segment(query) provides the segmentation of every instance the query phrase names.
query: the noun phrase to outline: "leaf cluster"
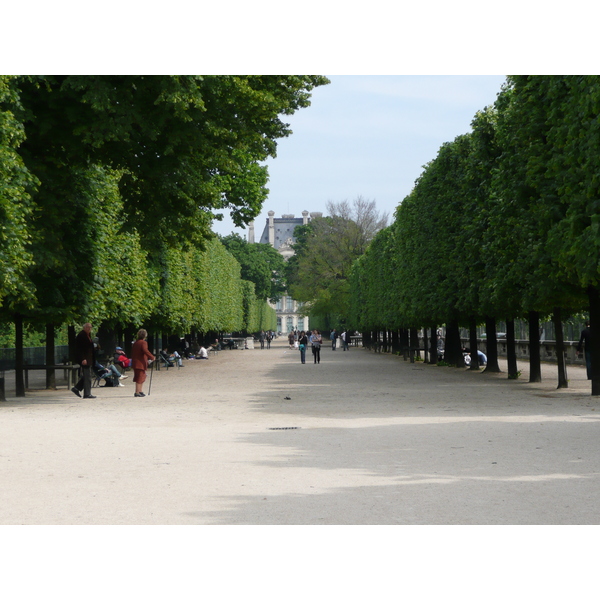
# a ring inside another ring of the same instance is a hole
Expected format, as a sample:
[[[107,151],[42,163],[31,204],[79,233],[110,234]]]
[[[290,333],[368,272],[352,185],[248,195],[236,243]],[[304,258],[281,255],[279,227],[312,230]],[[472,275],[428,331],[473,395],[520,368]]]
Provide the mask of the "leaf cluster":
[[[471,132],[443,145],[416,182],[413,191],[398,207],[393,225],[378,234],[365,253],[352,267],[352,318],[364,328],[426,327],[449,322],[482,322],[485,317],[514,318],[533,310],[547,316],[559,308],[566,315],[582,311],[586,305],[586,289],[600,282],[600,217],[598,165],[599,147],[600,83],[599,77],[545,77],[521,76],[508,78],[495,104],[476,113]]]

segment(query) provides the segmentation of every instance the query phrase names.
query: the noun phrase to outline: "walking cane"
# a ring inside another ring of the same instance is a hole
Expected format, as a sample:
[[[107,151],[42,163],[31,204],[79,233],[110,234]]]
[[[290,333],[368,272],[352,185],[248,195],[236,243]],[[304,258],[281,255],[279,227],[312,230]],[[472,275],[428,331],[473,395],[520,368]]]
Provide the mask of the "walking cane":
[[[149,385],[148,397],[149,396],[151,392],[152,378],[153,373],[154,369],[154,365],[155,361],[152,361],[151,368],[151,375]]]

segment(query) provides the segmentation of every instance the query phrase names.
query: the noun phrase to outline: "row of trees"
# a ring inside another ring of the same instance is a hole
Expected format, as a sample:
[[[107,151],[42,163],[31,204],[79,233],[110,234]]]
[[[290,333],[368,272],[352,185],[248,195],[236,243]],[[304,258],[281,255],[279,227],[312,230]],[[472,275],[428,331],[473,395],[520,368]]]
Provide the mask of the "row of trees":
[[[496,318],[507,322],[509,377],[516,374],[513,319],[530,319],[531,381],[540,380],[539,319],[551,317],[556,325],[559,363],[559,387],[567,386],[563,361],[561,321],[569,315],[589,310],[592,332],[600,329],[600,78],[595,76],[510,76],[494,104],[479,112],[472,121],[472,131],[442,146],[434,160],[426,165],[411,194],[397,208],[393,225],[379,232],[363,256],[354,263],[350,280],[352,288],[350,317],[364,331],[431,329],[434,345],[436,325],[447,325],[446,362],[463,365],[459,329],[461,325],[470,329],[472,352],[476,349],[476,325],[486,323],[489,369],[498,371],[496,351]],[[594,336],[592,394],[600,395],[600,336]],[[470,364],[477,369],[476,357]]]
[[[376,209],[376,203],[359,196],[351,203],[347,201],[326,203],[328,215],[313,218],[308,224],[296,227],[295,232],[296,242],[293,246],[295,253],[288,261],[286,269],[288,286],[291,295],[303,304],[310,313],[311,324],[316,328],[324,330],[350,328],[351,324],[348,320],[350,301],[353,291],[350,285],[349,278],[353,262],[364,253],[377,232],[387,225],[387,215],[379,213]]]
[[[46,331],[50,343],[54,327],[91,321],[111,330],[143,326],[155,331],[188,333],[193,329],[204,332],[273,328],[274,315],[266,309],[264,288],[243,280],[239,264],[210,231],[212,222],[228,210],[237,226],[249,222],[257,215],[268,192],[265,159],[276,155],[277,140],[292,133],[280,118],[310,104],[310,90],[329,81],[316,76],[1,76],[0,85],[0,319],[15,322],[17,352],[20,346],[23,322]],[[23,394],[21,374],[17,371],[17,393]]]

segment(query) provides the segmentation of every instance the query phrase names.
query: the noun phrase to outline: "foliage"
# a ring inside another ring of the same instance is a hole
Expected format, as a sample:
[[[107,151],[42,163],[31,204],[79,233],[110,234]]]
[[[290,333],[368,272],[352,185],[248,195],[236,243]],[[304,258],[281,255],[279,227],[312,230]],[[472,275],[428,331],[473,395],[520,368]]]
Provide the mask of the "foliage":
[[[53,164],[85,167],[92,162],[124,172],[119,184],[123,198],[127,226],[153,235],[141,237],[144,245],[159,239],[170,245],[201,244],[209,232],[211,220],[228,208],[236,225],[247,223],[257,215],[266,196],[266,169],[260,162],[276,155],[276,140],[292,133],[279,118],[309,104],[310,90],[329,81],[320,76],[42,76],[19,78],[20,118],[24,124],[27,137],[21,152],[29,169],[39,176],[38,160],[44,155],[49,175]]]
[[[296,228],[295,234],[297,241],[294,245],[296,256],[289,260],[288,279],[289,287],[292,297],[310,305],[310,315],[335,316],[332,321],[334,325],[347,319],[349,315],[350,291],[349,279],[353,262],[364,253],[369,243],[380,229],[386,226],[387,216],[377,214],[374,201],[367,201],[360,197],[350,205],[347,201],[327,204],[328,216],[314,218],[308,225]]]
[[[46,332],[38,330],[29,325],[25,325],[23,337],[23,347],[43,347],[46,343]],[[0,348],[15,348],[15,327],[13,323],[0,323]],[[55,330],[55,337],[54,341],[55,345],[68,345],[68,341],[67,326]]]
[[[598,126],[600,110],[600,80],[597,76],[575,77],[545,77],[510,76],[494,105],[476,113],[471,132],[442,145],[436,157],[426,165],[413,190],[397,208],[393,225],[378,234],[364,254],[353,263],[351,278],[353,293],[351,316],[364,328],[375,330],[415,327],[430,327],[434,324],[480,323],[486,318],[516,318],[532,310],[547,319],[552,312],[567,315],[582,312],[588,300],[591,316],[600,280],[600,221],[597,217],[600,180],[596,175],[600,153]],[[600,315],[600,301],[595,314]]]
[[[20,109],[15,77],[0,76],[0,303],[0,307],[4,303],[4,308],[12,309],[8,295],[29,307],[34,301],[34,288],[27,275],[27,269],[32,265],[32,256],[30,248],[31,238],[27,225],[33,210],[31,195],[35,190],[38,181],[25,167],[24,163],[18,152],[19,145],[23,142],[25,135],[23,126],[15,117],[14,113]]]
[[[268,244],[250,244],[235,232],[222,238],[221,241],[227,249],[236,259],[240,263],[242,279],[253,282],[255,286],[255,295],[259,298],[264,300],[268,299],[274,302],[279,299],[286,289],[285,272],[285,261],[280,253]]]
[[[112,327],[149,325],[167,331],[240,329],[243,321],[242,290],[239,266],[210,232],[211,221],[229,209],[236,224],[247,223],[257,215],[267,194],[265,158],[276,156],[277,140],[292,133],[282,118],[310,105],[310,91],[329,82],[320,76],[4,76],[0,78],[0,297],[3,319],[8,320],[18,311],[30,326],[41,330],[45,323],[61,324],[89,320]],[[281,283],[275,276],[268,290],[260,289],[261,296],[280,293]],[[271,322],[273,315],[262,307],[260,321]],[[264,262],[270,264],[275,260],[262,249]]]

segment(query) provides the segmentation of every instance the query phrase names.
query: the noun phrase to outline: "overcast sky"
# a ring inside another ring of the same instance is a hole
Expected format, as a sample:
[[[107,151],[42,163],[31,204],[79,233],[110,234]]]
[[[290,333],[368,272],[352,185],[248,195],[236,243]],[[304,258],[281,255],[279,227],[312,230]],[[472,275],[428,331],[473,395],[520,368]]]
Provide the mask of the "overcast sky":
[[[303,210],[325,212],[327,201],[353,200],[359,196],[376,202],[377,210],[388,213],[391,222],[396,207],[411,191],[424,165],[435,157],[441,145],[470,130],[470,124],[476,112],[493,103],[505,80],[505,76],[367,76],[343,75],[329,77],[331,84],[314,89],[312,97],[312,105],[283,120],[290,123],[293,133],[278,143],[277,158],[268,161],[270,193],[256,222],[256,237],[262,232],[269,210],[275,211],[275,217],[290,213],[300,217]],[[214,222],[214,232],[226,235],[235,231],[246,238],[247,230],[235,229],[229,217],[222,222]]]

